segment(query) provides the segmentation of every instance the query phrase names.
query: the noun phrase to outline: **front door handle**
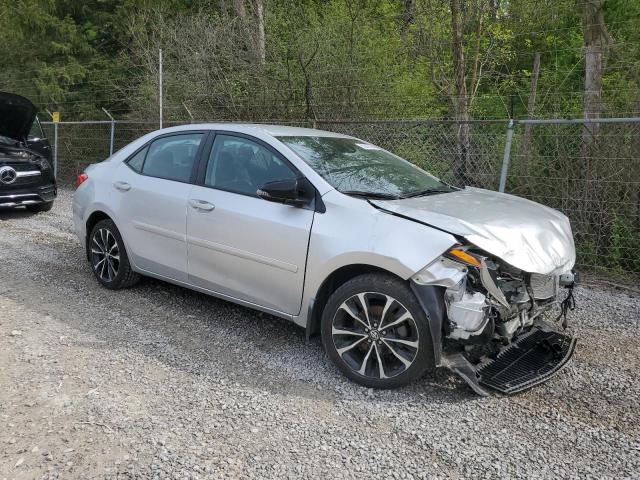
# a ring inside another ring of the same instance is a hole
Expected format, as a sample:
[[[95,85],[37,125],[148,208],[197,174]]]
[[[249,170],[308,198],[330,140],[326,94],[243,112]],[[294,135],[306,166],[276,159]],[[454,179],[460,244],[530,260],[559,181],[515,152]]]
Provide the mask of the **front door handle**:
[[[126,182],[121,181],[117,181],[113,184],[116,189],[117,189],[124,192],[128,191],[131,189],[131,185]]]
[[[215,207],[212,203],[202,200],[194,199],[190,199],[189,202],[190,207],[196,210],[203,211],[207,212],[215,209]]]

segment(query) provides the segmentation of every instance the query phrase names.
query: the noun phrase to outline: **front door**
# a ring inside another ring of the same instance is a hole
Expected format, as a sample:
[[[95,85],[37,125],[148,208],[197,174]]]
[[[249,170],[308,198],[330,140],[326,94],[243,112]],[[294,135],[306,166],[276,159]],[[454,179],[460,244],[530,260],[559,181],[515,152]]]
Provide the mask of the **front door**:
[[[203,183],[192,188],[188,203],[187,223],[188,265],[190,283],[260,306],[295,316],[300,310],[309,237],[314,214],[312,210],[262,200],[255,193],[265,182],[293,178],[297,175],[283,157],[266,145],[246,137],[217,134],[208,158]]]

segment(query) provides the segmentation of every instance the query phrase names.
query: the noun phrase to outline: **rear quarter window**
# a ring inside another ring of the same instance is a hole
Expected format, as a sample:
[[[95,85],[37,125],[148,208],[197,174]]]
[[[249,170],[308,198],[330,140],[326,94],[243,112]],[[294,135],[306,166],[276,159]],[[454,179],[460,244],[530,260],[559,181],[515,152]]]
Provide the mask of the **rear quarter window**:
[[[141,173],[144,162],[145,157],[149,147],[146,147],[141,150],[128,159],[126,162],[128,166],[138,173]]]

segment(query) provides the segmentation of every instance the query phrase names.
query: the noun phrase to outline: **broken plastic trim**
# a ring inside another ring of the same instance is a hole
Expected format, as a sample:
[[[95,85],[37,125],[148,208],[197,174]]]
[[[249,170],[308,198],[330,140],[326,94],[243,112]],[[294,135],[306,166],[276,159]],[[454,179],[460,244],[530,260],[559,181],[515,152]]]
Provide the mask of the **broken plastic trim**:
[[[496,358],[480,366],[476,370],[480,384],[504,394],[513,394],[526,390],[547,380],[561,370],[571,358],[575,349],[576,340],[568,335],[551,329],[541,324],[500,351]]]
[[[483,285],[488,292],[503,306],[508,309],[510,307],[509,303],[503,293],[495,283],[489,272],[489,271],[484,258],[481,260],[480,273],[480,278]]]

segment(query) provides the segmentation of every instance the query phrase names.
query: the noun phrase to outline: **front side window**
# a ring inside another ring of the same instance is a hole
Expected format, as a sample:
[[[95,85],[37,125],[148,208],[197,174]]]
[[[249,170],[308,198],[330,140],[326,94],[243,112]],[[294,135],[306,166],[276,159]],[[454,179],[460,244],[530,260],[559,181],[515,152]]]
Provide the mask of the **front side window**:
[[[265,147],[246,138],[223,135],[217,135],[208,161],[205,178],[205,185],[222,190],[255,196],[258,189],[268,182],[280,180],[294,179],[296,176],[283,159]]]
[[[434,192],[446,192],[452,189],[432,175],[403,159],[377,146],[353,138],[304,136],[285,136],[277,138],[296,153],[332,186],[343,193],[394,198],[401,198]]]
[[[189,134],[181,134],[168,136],[160,138],[152,142],[149,147],[142,165],[142,174],[155,177],[183,182],[189,182],[199,146],[204,134],[200,133],[191,133]],[[130,164],[134,169],[136,168]]]

